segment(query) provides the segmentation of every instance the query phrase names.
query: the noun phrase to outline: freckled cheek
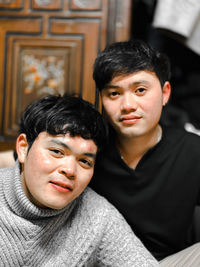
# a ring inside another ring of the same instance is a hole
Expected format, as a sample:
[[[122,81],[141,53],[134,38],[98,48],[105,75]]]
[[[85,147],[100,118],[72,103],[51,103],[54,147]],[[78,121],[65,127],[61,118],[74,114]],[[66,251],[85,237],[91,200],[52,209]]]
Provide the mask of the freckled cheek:
[[[111,102],[111,101],[109,102],[104,102],[104,106],[103,104],[106,113],[110,116],[114,116],[112,115],[116,114],[117,111],[118,113],[120,109],[120,105],[115,102]]]
[[[140,101],[140,106],[145,112],[145,110],[148,111],[157,112],[161,110],[162,108],[162,102],[161,98],[157,99],[159,98],[156,99],[152,97],[148,97],[150,98],[146,98],[145,101],[141,102]]]
[[[94,172],[94,168],[93,170],[85,170],[84,172],[82,168],[82,170],[79,169],[78,173],[77,171],[77,184],[78,184],[80,188],[85,189],[86,186],[88,185],[92,178]]]
[[[157,119],[159,119],[161,115],[162,109],[162,105],[159,104],[161,103],[156,102],[158,103],[154,103],[153,105],[149,103],[149,104],[144,105],[144,108],[142,109],[144,113],[145,117],[148,117],[152,119],[152,118]]]
[[[112,120],[116,118],[120,112],[120,108],[106,109],[105,107],[105,114],[107,119],[110,120],[111,119]]]
[[[48,158],[39,153],[37,154],[39,155],[31,155],[28,159],[31,166],[32,170],[35,170],[37,172],[38,170],[42,171],[42,170],[46,171],[50,170],[54,166],[52,160],[49,159],[51,158]]]

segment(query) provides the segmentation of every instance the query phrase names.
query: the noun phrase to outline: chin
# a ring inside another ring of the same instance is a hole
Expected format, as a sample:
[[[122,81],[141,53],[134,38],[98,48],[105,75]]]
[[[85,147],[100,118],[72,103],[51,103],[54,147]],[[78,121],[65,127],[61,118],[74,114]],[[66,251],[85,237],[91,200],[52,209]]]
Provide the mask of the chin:
[[[56,206],[52,205],[50,205],[46,207],[52,209],[56,210],[60,210],[67,206],[68,204],[64,206],[60,206],[54,205]]]
[[[46,209],[47,208],[58,210],[60,210],[67,206],[69,203],[68,202],[66,203],[60,203],[59,205],[58,201],[54,203],[46,203],[45,207],[46,205]]]
[[[128,138],[133,137],[137,137],[143,135],[143,131],[142,133],[139,129],[138,131],[136,130],[133,131],[132,129],[125,129],[121,131],[121,135]]]

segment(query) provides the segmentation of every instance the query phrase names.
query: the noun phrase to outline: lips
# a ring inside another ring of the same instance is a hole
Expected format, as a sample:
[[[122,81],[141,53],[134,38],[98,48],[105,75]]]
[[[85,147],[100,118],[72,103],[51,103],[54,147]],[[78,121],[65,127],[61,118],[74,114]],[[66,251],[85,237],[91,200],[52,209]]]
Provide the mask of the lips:
[[[140,118],[141,120],[141,116],[129,115],[125,115],[120,118],[120,122],[122,122],[128,124],[132,124],[136,123]]]
[[[72,185],[70,184],[59,181],[50,181],[50,184],[57,190],[63,192],[72,191],[73,189]]]

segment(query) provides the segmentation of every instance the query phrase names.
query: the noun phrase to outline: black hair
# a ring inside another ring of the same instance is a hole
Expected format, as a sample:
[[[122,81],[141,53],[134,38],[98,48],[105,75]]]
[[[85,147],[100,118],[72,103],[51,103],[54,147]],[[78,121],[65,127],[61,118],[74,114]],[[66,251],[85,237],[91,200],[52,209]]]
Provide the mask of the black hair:
[[[106,123],[101,115],[95,108],[92,104],[84,100],[79,97],[71,96],[63,95],[65,96],[55,95],[48,95],[31,103],[25,110],[22,115],[20,122],[20,126],[19,133],[25,133],[28,141],[29,149],[32,145],[34,141],[41,132],[46,132],[49,134],[54,136],[59,134],[63,134],[69,133],[72,137],[76,136],[80,136],[85,139],[92,139],[98,147],[98,150],[101,149],[107,140],[107,127]]]
[[[131,74],[143,70],[147,70],[155,73],[158,78],[160,82],[162,87],[166,81],[169,81],[171,76],[170,63],[169,58],[165,54],[158,51],[154,49],[149,45],[141,40],[133,39],[128,41],[122,42],[117,42],[110,45],[106,47],[103,51],[99,53],[94,63],[93,78],[99,91],[100,91],[115,77],[121,75]]]

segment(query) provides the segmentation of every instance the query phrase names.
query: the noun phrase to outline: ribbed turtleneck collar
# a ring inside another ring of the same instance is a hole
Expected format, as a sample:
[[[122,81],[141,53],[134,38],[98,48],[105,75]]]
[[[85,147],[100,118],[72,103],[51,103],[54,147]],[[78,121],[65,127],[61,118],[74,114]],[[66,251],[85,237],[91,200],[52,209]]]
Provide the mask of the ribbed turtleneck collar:
[[[68,214],[70,214],[74,207],[77,201],[75,200],[68,205],[64,208],[60,210],[52,209],[48,208],[44,209],[42,209],[34,205],[27,197],[23,189],[21,179],[19,166],[19,162],[16,162],[15,166],[11,168],[8,177],[5,177],[4,181],[3,182],[4,190],[4,194],[6,201],[9,206],[10,209],[16,214],[21,217],[32,219],[39,219],[52,217],[64,212]]]

